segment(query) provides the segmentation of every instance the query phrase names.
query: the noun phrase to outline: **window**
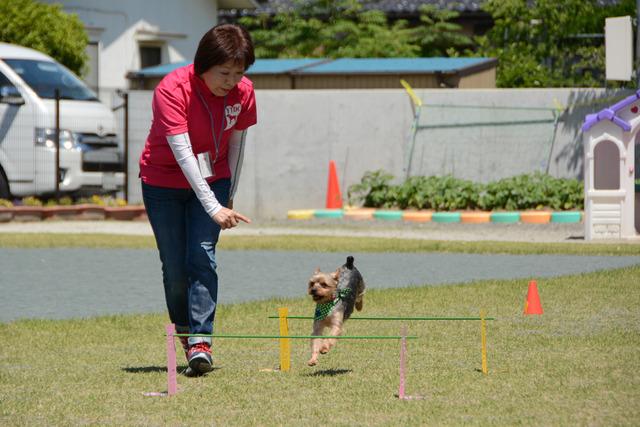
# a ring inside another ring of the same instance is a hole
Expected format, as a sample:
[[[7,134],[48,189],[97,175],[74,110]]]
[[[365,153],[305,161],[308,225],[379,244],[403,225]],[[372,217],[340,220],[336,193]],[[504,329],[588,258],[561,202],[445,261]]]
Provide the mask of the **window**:
[[[78,78],[73,73],[56,62],[22,59],[4,59],[4,62],[8,65],[42,98],[53,99],[56,88],[60,90],[60,95],[62,99],[67,99],[85,101],[93,101],[97,100],[96,95]]]
[[[83,79],[88,86],[95,92],[98,93],[99,87],[99,44],[96,42],[89,42],[86,47],[86,51],[88,58],[88,69],[86,73],[83,77]]]
[[[161,47],[159,46],[140,46],[140,67],[141,69],[161,64],[162,60]]]
[[[12,96],[17,93],[17,89],[11,81],[2,73],[0,73],[0,102],[6,102],[5,97]]]
[[[594,148],[594,188],[597,190],[618,190],[620,187],[620,153],[617,145],[611,141],[601,141]]]

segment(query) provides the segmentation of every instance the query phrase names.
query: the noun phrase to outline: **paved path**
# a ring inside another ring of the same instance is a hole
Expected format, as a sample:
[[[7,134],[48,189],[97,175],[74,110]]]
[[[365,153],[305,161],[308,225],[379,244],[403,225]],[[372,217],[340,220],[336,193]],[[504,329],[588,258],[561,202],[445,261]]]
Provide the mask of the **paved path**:
[[[311,235],[388,237],[421,239],[474,241],[483,240],[537,242],[560,242],[565,241],[584,242],[584,224],[525,224],[521,223],[511,224],[488,223],[484,224],[468,224],[458,223],[446,224],[430,222],[421,224],[383,221],[314,220],[296,221],[283,221],[259,222],[250,225],[242,224],[236,228],[223,232],[229,235],[269,235],[288,234]],[[147,221],[43,221],[39,222],[20,223],[16,222],[0,223],[0,232],[49,233],[95,233],[141,235],[152,235],[151,229]]]
[[[88,249],[82,248],[26,249],[0,248],[0,323],[20,318],[51,318],[55,319],[125,313],[161,312],[165,310],[161,281],[160,264],[156,250],[146,249]],[[363,274],[369,288],[385,288],[427,284],[433,286],[484,279],[523,278],[523,290],[529,278],[540,278],[640,264],[640,257],[531,255],[443,254],[355,253],[356,264]],[[276,251],[219,251],[218,260],[221,282],[219,302],[223,304],[277,297],[305,296],[307,280],[316,267],[330,272],[344,262],[347,253],[280,252]]]

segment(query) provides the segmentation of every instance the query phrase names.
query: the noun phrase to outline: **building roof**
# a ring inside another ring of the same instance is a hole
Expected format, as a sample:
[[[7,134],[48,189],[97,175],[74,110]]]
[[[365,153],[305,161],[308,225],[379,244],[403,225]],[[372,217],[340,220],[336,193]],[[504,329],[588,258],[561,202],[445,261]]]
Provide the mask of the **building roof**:
[[[595,114],[588,114],[582,127],[582,132],[587,131],[600,121],[605,120],[609,120],[627,132],[631,130],[631,125],[625,120],[617,116],[618,111],[619,111],[631,104],[640,99],[640,89],[636,93],[628,97],[608,108],[606,108]]]
[[[482,67],[483,68],[494,65],[498,61],[492,58],[464,58],[432,57],[430,58],[341,58],[311,66],[299,71],[302,74],[378,74],[401,73],[455,73],[472,68]]]
[[[435,57],[433,58],[340,58],[335,60],[318,58],[284,59],[257,59],[253,65],[248,69],[247,74],[283,74],[292,73],[308,75],[315,74],[395,74],[400,73],[415,74],[444,73],[449,74],[471,72],[480,69],[489,68],[497,64],[497,60],[493,58],[451,58]],[[188,60],[169,64],[164,64],[146,68],[130,73],[130,77],[137,78],[145,78],[162,77],[175,69],[189,64]]]

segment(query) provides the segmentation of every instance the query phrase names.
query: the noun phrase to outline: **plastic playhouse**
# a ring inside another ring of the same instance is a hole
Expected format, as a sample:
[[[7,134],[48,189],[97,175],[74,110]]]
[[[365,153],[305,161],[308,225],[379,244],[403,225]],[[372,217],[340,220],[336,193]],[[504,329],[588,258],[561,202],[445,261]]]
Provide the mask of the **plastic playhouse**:
[[[640,117],[640,90],[633,95],[595,114],[588,114],[582,127],[585,159],[584,164],[585,204],[585,239],[640,239],[640,185],[636,184],[637,177],[635,169],[637,147],[639,143]]]

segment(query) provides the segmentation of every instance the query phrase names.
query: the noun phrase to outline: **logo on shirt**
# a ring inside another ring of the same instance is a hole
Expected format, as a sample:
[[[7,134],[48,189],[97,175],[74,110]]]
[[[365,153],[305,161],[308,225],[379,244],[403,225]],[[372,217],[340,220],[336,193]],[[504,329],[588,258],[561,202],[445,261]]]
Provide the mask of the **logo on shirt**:
[[[241,104],[237,103],[231,106],[226,106],[225,110],[225,114],[226,124],[225,131],[230,129],[234,127],[237,121],[239,113],[241,112]]]

